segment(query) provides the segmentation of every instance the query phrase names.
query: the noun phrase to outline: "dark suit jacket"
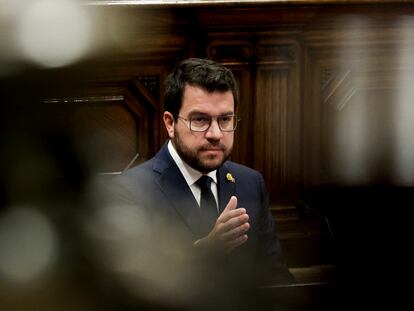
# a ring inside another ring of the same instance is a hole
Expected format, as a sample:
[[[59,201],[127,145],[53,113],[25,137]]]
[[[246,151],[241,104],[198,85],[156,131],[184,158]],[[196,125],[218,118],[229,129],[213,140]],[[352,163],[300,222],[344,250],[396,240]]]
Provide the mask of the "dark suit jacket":
[[[164,145],[155,157],[144,163],[127,171],[116,178],[112,188],[116,192],[118,199],[143,209],[155,228],[174,228],[174,232],[193,247],[193,243],[207,234],[201,231],[202,220],[197,202],[180,171],[168,151],[167,144]],[[268,207],[268,196],[262,176],[259,172],[239,164],[227,160],[217,171],[219,206],[219,211],[222,212],[226,206],[231,196],[236,196],[238,200],[238,206],[246,209],[249,216],[250,228],[248,232],[248,241],[240,247],[234,250],[226,259],[231,262],[248,262],[251,267],[260,267],[271,283],[291,283],[293,279],[283,260],[280,245],[275,233],[274,222]],[[234,177],[234,181],[230,181],[225,177],[228,172]]]

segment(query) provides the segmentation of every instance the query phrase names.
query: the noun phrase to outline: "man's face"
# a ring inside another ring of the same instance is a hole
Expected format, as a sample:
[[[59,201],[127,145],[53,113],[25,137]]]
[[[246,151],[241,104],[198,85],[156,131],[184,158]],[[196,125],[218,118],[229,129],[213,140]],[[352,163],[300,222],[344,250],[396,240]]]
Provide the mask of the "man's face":
[[[175,122],[172,118],[172,115],[168,112],[164,112],[164,121],[169,135],[175,148],[182,159],[193,168],[201,172],[205,173],[219,168],[222,164],[229,156],[233,146],[234,132],[225,132],[221,131],[215,117],[222,115],[234,114],[234,101],[232,91],[210,93],[201,88],[194,86],[186,85],[185,87],[182,106],[179,113],[179,116],[188,120],[196,114],[202,114],[212,116],[213,118],[210,128],[204,132],[194,132],[190,130],[186,124],[187,122],[179,118]]]

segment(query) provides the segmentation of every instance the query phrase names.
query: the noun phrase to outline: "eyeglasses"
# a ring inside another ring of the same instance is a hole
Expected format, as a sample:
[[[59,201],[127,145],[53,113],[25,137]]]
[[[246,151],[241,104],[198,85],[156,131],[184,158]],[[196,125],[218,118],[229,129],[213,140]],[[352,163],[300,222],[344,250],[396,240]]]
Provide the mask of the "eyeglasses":
[[[240,119],[237,119],[237,115],[220,115],[216,117],[211,116],[206,114],[194,114],[188,119],[182,117],[177,115],[178,118],[184,121],[186,125],[191,131],[198,132],[203,132],[207,131],[210,127],[213,119],[217,119],[216,120],[221,131],[226,132],[231,132],[235,130]]]

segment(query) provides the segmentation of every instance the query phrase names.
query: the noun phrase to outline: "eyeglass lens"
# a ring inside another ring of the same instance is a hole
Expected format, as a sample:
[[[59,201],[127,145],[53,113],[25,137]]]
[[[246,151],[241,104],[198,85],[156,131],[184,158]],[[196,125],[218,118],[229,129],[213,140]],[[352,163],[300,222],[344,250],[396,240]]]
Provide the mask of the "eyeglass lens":
[[[212,117],[208,115],[193,115],[190,119],[190,129],[194,131],[204,131],[208,129],[209,128],[212,121]],[[234,121],[236,117],[235,115],[222,115],[217,117],[217,121],[220,129],[223,131],[233,131],[235,128],[236,123]]]

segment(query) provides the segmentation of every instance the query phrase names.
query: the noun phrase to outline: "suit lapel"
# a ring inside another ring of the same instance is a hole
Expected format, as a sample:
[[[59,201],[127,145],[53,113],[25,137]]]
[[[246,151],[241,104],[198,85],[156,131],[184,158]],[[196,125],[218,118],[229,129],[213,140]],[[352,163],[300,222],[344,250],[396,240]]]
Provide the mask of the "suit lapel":
[[[156,178],[156,182],[159,186],[161,190],[168,198],[172,205],[182,218],[184,222],[187,226],[197,237],[201,237],[202,220],[199,208],[196,200],[188,185],[177,166],[168,152],[167,144],[165,144],[157,155],[153,167],[154,171],[158,172],[158,177]]]
[[[231,173],[225,163],[221,168],[219,168],[217,172],[218,179],[218,183],[219,205],[219,209],[220,213],[223,211],[231,197],[231,196],[235,195],[235,182],[230,181],[226,176],[227,174],[231,174]]]

